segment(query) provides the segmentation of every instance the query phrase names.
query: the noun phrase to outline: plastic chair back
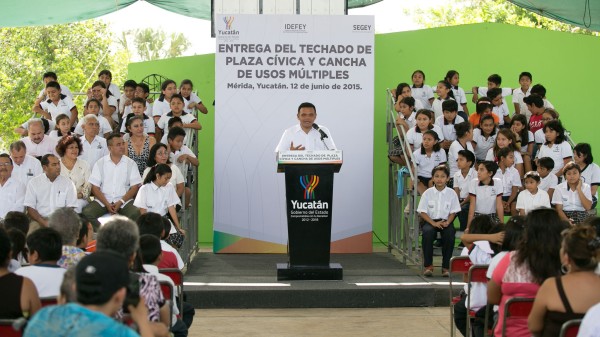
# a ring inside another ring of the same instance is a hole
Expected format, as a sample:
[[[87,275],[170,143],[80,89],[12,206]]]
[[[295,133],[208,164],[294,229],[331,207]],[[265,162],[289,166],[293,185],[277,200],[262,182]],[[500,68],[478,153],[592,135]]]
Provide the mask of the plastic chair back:
[[[560,333],[560,337],[577,337],[582,320],[583,319],[573,319],[575,320],[570,320],[566,322],[562,325]]]
[[[505,303],[502,330],[502,337],[506,336],[507,320],[512,318],[513,319],[527,319],[532,309],[534,298],[514,297],[511,298]]]

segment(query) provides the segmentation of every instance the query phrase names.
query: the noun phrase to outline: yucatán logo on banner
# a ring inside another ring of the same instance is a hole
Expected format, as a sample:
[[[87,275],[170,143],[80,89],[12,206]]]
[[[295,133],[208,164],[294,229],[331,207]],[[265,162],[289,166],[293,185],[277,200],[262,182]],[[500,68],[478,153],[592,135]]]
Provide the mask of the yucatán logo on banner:
[[[224,16],[222,18],[224,25],[224,29],[219,29],[217,33],[221,36],[235,36],[240,34],[239,30],[233,29],[233,24],[235,20],[235,16]]]
[[[315,189],[317,186],[319,182],[319,177],[315,175],[306,175],[304,176],[300,176],[300,184],[304,189],[304,199],[306,200],[310,200],[315,199]]]

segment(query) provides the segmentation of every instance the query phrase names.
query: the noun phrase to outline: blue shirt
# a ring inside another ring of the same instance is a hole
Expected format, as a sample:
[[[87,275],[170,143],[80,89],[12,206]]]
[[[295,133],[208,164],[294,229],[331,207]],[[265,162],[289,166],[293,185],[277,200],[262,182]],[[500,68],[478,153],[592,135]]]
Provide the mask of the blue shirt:
[[[39,336],[48,337],[52,337],[56,336],[65,337],[87,336],[92,337],[130,337],[139,336],[136,332],[122,324],[112,318],[107,316],[100,312],[93,311],[75,303],[69,303],[69,304],[57,306],[52,306],[44,308],[34,315],[27,325],[24,335],[26,337],[35,337]]]

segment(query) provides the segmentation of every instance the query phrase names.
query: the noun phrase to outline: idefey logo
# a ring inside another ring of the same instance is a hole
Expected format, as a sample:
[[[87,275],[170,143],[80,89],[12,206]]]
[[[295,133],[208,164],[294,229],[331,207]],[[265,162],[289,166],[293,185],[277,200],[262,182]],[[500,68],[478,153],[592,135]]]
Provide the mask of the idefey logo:
[[[306,200],[310,200],[315,198],[315,196],[314,191],[317,186],[319,182],[319,176],[315,175],[307,175],[303,176],[300,176],[300,184],[304,189],[304,199]]]
[[[226,30],[231,30],[231,27],[233,22],[235,18],[232,16],[228,16],[230,17],[223,17],[223,20],[226,26]]]

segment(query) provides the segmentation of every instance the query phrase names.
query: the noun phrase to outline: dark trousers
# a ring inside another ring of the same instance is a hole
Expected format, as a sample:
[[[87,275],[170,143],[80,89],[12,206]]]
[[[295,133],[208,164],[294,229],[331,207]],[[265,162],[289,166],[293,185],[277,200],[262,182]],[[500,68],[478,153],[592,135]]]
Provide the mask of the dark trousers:
[[[460,225],[460,231],[464,232],[467,226],[468,220],[468,214],[470,206],[470,202],[467,202],[467,203],[461,206],[461,210],[458,215],[458,217]]]
[[[448,269],[453,252],[455,235],[455,229],[451,223],[443,229],[434,228],[430,223],[424,223],[422,230],[422,243],[424,259],[424,267],[431,266],[433,263],[433,243],[437,236],[437,232],[441,232],[442,250],[442,268]]]

